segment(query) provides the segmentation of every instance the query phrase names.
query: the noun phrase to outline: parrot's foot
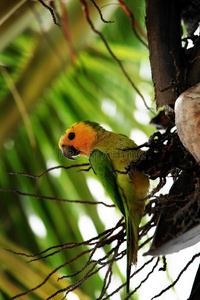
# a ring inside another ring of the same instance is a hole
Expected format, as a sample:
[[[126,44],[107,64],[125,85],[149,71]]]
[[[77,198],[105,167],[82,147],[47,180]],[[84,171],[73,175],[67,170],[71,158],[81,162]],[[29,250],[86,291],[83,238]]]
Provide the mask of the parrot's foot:
[[[133,161],[131,161],[126,165],[125,170],[126,170],[128,175],[129,175],[129,176],[132,181],[134,174],[133,176],[133,171],[136,171],[137,165],[137,163]]]

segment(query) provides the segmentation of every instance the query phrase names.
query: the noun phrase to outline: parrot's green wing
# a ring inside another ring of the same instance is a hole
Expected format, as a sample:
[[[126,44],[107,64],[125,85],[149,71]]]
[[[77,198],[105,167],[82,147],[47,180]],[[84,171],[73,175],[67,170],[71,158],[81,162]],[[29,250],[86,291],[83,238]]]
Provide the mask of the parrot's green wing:
[[[101,182],[104,188],[112,200],[115,204],[119,208],[123,215],[125,215],[125,211],[122,198],[123,196],[121,192],[119,191],[118,186],[116,182],[116,178],[117,176],[113,169],[111,162],[107,155],[97,149],[95,149],[90,155],[89,159],[91,164],[91,166],[94,172],[97,176]]]

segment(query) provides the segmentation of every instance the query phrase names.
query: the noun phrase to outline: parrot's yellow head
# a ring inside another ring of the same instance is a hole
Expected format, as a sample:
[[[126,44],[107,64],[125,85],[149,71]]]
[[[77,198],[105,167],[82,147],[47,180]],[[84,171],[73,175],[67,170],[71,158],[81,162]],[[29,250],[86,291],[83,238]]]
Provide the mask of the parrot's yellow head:
[[[61,137],[59,142],[59,146],[62,151],[63,155],[67,158],[71,160],[74,160],[74,156],[80,155],[89,157],[90,153],[91,153],[98,138],[99,133],[106,131],[98,124],[93,122],[87,121],[82,121],[72,125]]]

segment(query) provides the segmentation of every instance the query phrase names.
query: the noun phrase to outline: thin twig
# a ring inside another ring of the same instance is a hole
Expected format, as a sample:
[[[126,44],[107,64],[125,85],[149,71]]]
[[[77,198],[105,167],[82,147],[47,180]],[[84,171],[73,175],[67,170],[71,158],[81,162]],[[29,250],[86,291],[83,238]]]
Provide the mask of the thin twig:
[[[129,293],[129,295],[127,295],[127,297],[123,300],[127,300],[130,299],[130,298],[142,285],[146,280],[147,282],[147,280],[152,273],[153,273],[157,266],[159,262],[159,257],[158,257],[155,264],[154,265],[152,269],[147,275],[134,290],[133,292]]]
[[[73,65],[75,64],[75,60],[77,55],[73,45],[70,29],[68,17],[66,6],[66,3],[63,2],[63,0],[59,0],[60,5],[61,9],[62,17],[63,21],[62,24],[63,31],[65,35],[67,42],[67,46],[69,50],[70,61],[72,64]]]
[[[67,262],[63,264],[54,269],[53,271],[49,273],[47,277],[39,284],[33,288],[27,291],[14,296],[9,299],[9,300],[13,300],[20,297],[24,296],[36,290],[45,284],[49,279],[52,275],[62,268],[66,266],[68,262]]]
[[[111,293],[101,300],[105,300],[110,299],[110,297],[119,292],[122,288],[126,286],[126,282],[121,285]],[[142,270],[156,258],[154,257],[151,258],[151,259],[143,264],[142,267],[135,271],[130,277],[131,278],[133,277]]]
[[[47,196],[41,196],[36,194],[26,193],[20,191],[15,189],[6,189],[0,188],[0,192],[12,192],[18,194],[22,196],[27,196],[36,198],[41,199],[46,199],[46,200],[62,202],[75,203],[83,204],[96,205],[101,204],[107,207],[115,207],[115,205],[110,205],[100,201],[93,202],[95,201],[90,201],[72,200],[59,198]]]
[[[97,10],[103,23],[114,23],[114,21],[106,21],[103,16],[101,10],[94,0],[90,0],[93,4]]]
[[[121,7],[125,13],[130,19],[131,21],[132,29],[136,37],[144,46],[148,48],[147,42],[146,44],[139,35],[135,27],[137,26],[137,27],[142,35],[146,38],[146,36],[140,25],[135,19],[133,14],[123,0],[118,0],[119,3]]]
[[[105,38],[102,33],[95,28],[89,16],[89,13],[87,4],[85,0],[80,0],[80,1],[82,5],[85,16],[92,30],[100,37],[107,49],[110,54],[113,58],[118,64],[123,73],[131,85],[138,94],[141,97],[146,108],[151,111],[152,109],[149,107],[148,106],[144,97],[136,86],[133,82],[130,77],[125,70],[123,65],[119,59],[116,56],[113,52],[105,39]]]
[[[39,2],[47,9],[48,9],[52,17],[54,24],[60,27],[60,24],[58,23],[57,22],[53,9],[49,6],[43,1],[41,0],[36,0]]]
[[[59,253],[61,251],[67,250],[71,250],[71,249],[83,246],[90,246],[90,247],[97,244],[97,247],[103,246],[108,243],[104,242],[104,240],[108,240],[108,237],[112,235],[113,232],[121,227],[123,228],[124,223],[123,222],[124,217],[123,219],[122,217],[117,223],[115,227],[108,229],[96,236],[86,241],[85,241],[78,243],[73,242],[61,244],[60,245],[52,246],[38,253],[34,254],[25,254],[27,253],[12,251],[14,250],[4,248],[4,250],[8,251],[14,254],[27,257],[28,258],[32,258],[37,257],[36,261],[37,260],[40,260],[44,258],[48,257],[48,255],[42,256],[44,254],[52,250],[60,248],[62,249],[57,250],[53,251],[49,256]],[[113,238],[117,239],[118,237],[117,235],[113,235]],[[27,262],[29,263],[35,260],[31,260]],[[99,243],[100,238],[101,240],[101,246]],[[110,237],[110,242],[111,244],[112,240]]]
[[[17,172],[8,172],[9,175],[19,175],[26,176],[32,178],[39,178],[43,176],[45,174],[53,170],[61,168],[68,170],[68,169],[75,168],[79,167],[90,166],[90,163],[85,163],[83,164],[78,164],[67,166],[59,166],[61,165],[53,167],[52,167],[48,169],[47,169],[38,175],[33,175],[28,173],[22,172],[23,173]]]
[[[196,254],[192,257],[192,258],[181,271],[174,282],[164,289],[158,294],[156,295],[152,298],[150,299],[152,300],[159,297],[164,293],[170,289],[175,286],[175,285],[179,280],[183,274],[192,263],[196,258],[200,257],[200,252]]]

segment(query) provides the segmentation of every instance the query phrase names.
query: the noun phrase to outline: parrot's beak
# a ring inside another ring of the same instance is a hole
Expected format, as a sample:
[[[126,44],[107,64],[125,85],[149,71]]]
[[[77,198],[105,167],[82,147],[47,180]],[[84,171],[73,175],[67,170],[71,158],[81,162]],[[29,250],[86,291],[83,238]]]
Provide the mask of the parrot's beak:
[[[82,152],[76,149],[72,146],[64,145],[62,145],[61,149],[63,154],[67,159],[72,160],[76,160],[72,157],[75,156],[76,156],[80,154]]]

